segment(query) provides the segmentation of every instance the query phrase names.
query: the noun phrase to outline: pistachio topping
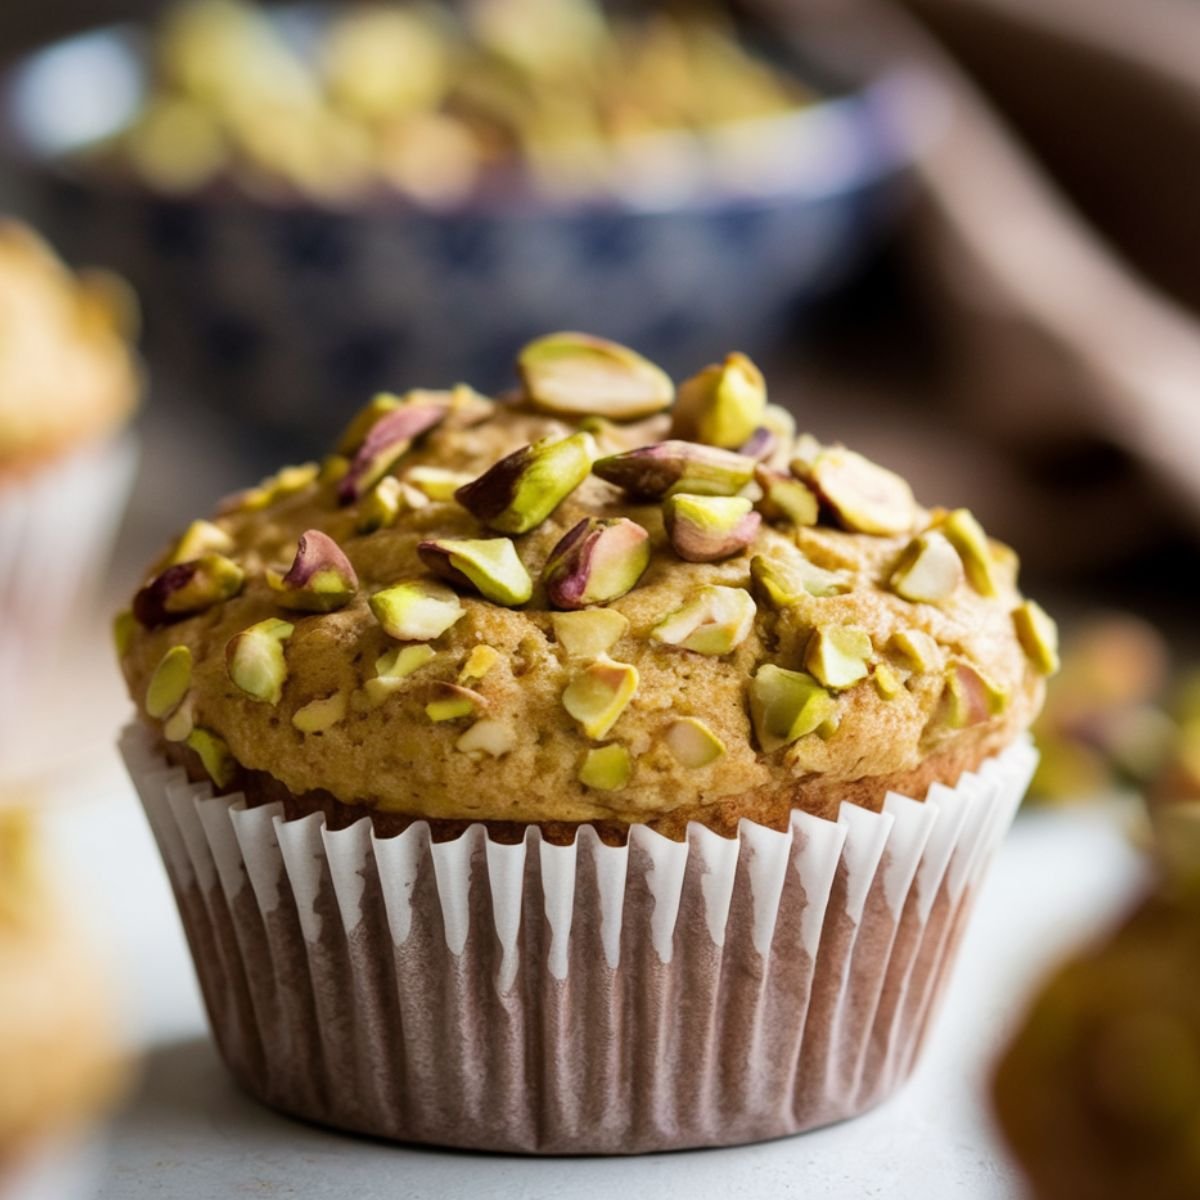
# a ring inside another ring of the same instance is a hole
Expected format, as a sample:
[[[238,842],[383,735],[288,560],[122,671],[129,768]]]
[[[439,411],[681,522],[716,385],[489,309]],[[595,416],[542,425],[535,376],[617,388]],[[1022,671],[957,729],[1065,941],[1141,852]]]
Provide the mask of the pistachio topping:
[[[843,447],[831,447],[820,452],[809,469],[807,479],[833,512],[842,526],[849,531],[880,535],[904,534],[912,529],[917,517],[916,504],[909,484],[898,475]]]
[[[711,562],[723,560],[741,552],[755,539],[761,523],[761,515],[754,511],[751,500],[740,497],[700,496],[678,493],[667,498],[663,507],[664,522],[672,547],[681,559],[692,562]]]
[[[595,658],[606,653],[629,631],[630,621],[622,614],[612,609],[595,608],[576,611],[555,613],[551,619],[557,642],[563,647],[570,658]]]
[[[902,598],[914,602],[937,603],[950,597],[962,582],[964,574],[962,561],[957,551],[941,533],[930,531],[914,539],[905,550],[890,580],[890,588]]]
[[[381,418],[402,407],[404,401],[399,397],[390,393],[382,392],[376,394],[369,402],[359,409],[340,435],[336,445],[336,454],[349,464],[350,459],[361,447],[368,435]]]
[[[681,385],[672,416],[671,437],[688,441],[696,441],[723,448],[736,449],[748,440],[759,426],[766,404],[767,389],[762,373],[748,357],[736,352],[728,355],[723,363],[709,365]]]
[[[1039,673],[1049,676],[1055,674],[1060,668],[1057,626],[1051,617],[1034,601],[1026,600],[1012,614],[1016,634],[1028,659]]]
[[[881,698],[888,700],[895,698],[902,689],[901,681],[894,671],[886,663],[877,663],[874,668],[872,676],[877,691]]]
[[[750,562],[751,577],[757,594],[769,607],[779,610],[794,604],[805,596],[821,598],[848,593],[851,589],[851,583],[843,574],[820,568],[803,556],[794,556],[786,561],[755,555]]]
[[[276,595],[276,601],[282,607],[294,610],[326,613],[343,607],[357,594],[358,577],[348,558],[333,539],[319,530],[310,529],[299,537],[293,564],[282,578],[273,572],[267,574],[268,583]]]
[[[517,366],[528,399],[535,408],[555,415],[577,416],[593,414],[616,420],[629,420],[651,416],[670,405],[674,396],[674,385],[663,370],[629,348],[601,338],[574,332],[562,332],[541,337],[526,345],[519,354]]]
[[[419,509],[428,505],[429,499],[423,492],[402,482],[394,476],[385,476],[362,499],[357,510],[356,533],[367,534],[392,526],[401,512]]]
[[[415,403],[404,403],[380,416],[369,429],[363,441],[354,454],[347,472],[337,485],[338,500],[343,505],[349,505],[360,499],[374,484],[380,480],[411,447],[414,440],[443,420],[447,410],[444,404]]]
[[[871,639],[866,630],[853,626],[823,625],[814,630],[807,645],[804,664],[809,673],[823,685],[832,690],[842,690],[867,677],[872,650]]]
[[[416,580],[395,585],[379,592],[370,598],[370,608],[377,621],[389,635],[399,641],[425,641],[440,636],[465,614],[458,596],[448,587],[429,580]]]
[[[195,560],[209,553],[226,554],[233,548],[233,540],[229,533],[217,525],[207,520],[200,519],[192,522],[176,542],[170,553],[162,564],[163,568]]]
[[[740,446],[736,447],[737,452],[742,455],[751,458],[760,463],[774,455],[779,445],[779,438],[771,429],[764,425],[760,425],[754,431]]]
[[[150,718],[161,719],[168,717],[182,702],[191,685],[193,658],[189,647],[185,645],[176,645],[168,649],[157,665],[148,686],[145,699],[145,709]]]
[[[499,758],[513,750],[517,742],[516,731],[510,723],[489,717],[477,721],[458,738],[455,744],[457,750],[472,756],[486,754],[494,758]]]
[[[774,664],[765,664],[759,667],[751,681],[749,693],[751,719],[760,748],[765,753],[770,753],[807,735],[816,732],[835,716],[836,706],[834,698],[811,675],[782,668]]]
[[[471,482],[474,477],[466,473],[433,466],[416,466],[405,472],[404,482],[425,496],[428,500],[436,502],[448,502],[453,500],[458,489]]]
[[[810,480],[814,465],[825,448],[811,433],[803,433],[794,439],[788,466],[791,473],[797,478],[806,481]]]
[[[551,604],[562,609],[581,609],[593,604],[603,604],[619,598],[634,587],[649,564],[651,553],[649,535],[643,527],[628,518],[605,519],[590,517],[580,521],[560,539],[551,552],[544,566],[543,579]]]
[[[176,743],[185,742],[195,727],[193,698],[190,692],[171,715],[165,721],[162,729],[163,737],[169,742]]]
[[[754,478],[755,459],[729,451],[692,442],[672,440],[601,458],[591,467],[594,474],[641,500],[659,500],[678,491],[698,495],[733,496]]]
[[[698,769],[709,765],[726,753],[725,745],[702,720],[694,717],[687,717],[676,720],[668,727],[664,739],[669,750],[680,764],[690,769]]]
[[[285,467],[275,474],[264,479],[255,487],[241,491],[226,499],[219,508],[219,515],[260,511],[280,500],[304,490],[322,475],[321,467],[315,463],[305,463],[297,465]]]
[[[940,670],[943,664],[943,653],[936,641],[928,633],[915,629],[902,629],[893,633],[888,646],[897,652],[917,672],[934,672]]]
[[[375,662],[376,677],[365,681],[363,689],[372,707],[377,707],[402,686],[404,680],[434,659],[437,653],[427,644],[419,643],[396,647],[380,656]]]
[[[582,483],[591,469],[595,445],[590,434],[579,433],[558,441],[547,439],[525,447],[502,459],[482,475],[456,491],[457,501],[489,529],[508,534],[521,534],[538,526]]]
[[[961,557],[968,581],[977,592],[986,597],[997,596],[997,586],[994,571],[995,564],[988,538],[982,527],[968,509],[960,508],[945,515],[937,527],[953,546]]]
[[[585,786],[596,790],[613,791],[626,787],[632,774],[632,760],[627,748],[616,743],[588,750],[578,776],[580,782]]]
[[[816,524],[819,516],[819,503],[816,495],[804,482],[789,475],[760,465],[755,471],[755,479],[763,494],[758,503],[759,510],[768,521],[796,526],[811,526]]]
[[[307,734],[318,734],[326,731],[342,721],[346,714],[348,705],[346,693],[336,692],[327,697],[315,699],[297,709],[292,718],[292,725],[301,732]]]
[[[432,685],[431,699],[425,706],[425,713],[432,722],[439,723],[457,720],[476,715],[486,708],[486,699],[477,692],[457,684],[439,681]]]
[[[680,608],[666,617],[652,629],[650,636],[653,641],[676,646],[699,653],[718,656],[729,653],[744,641],[752,629],[756,610],[753,599],[744,589],[717,585],[707,585],[700,588],[693,597]]]
[[[457,679],[458,684],[464,684],[483,679],[500,660],[502,656],[494,647],[486,644],[479,644],[473,648],[460,670]]]
[[[635,667],[601,657],[576,672],[562,695],[562,703],[569,715],[579,722],[586,736],[592,739],[601,739],[609,732],[637,691],[640,675]]]
[[[152,628],[182,620],[237,595],[244,583],[244,572],[236,563],[220,554],[206,554],[195,560],[170,566],[135,594],[132,607],[134,615],[144,627]]]
[[[343,455],[334,453],[325,456],[320,465],[318,476],[318,480],[321,484],[330,485],[339,483],[346,475],[350,467],[350,460]]]
[[[197,727],[188,734],[184,743],[197,754],[203,767],[217,788],[226,788],[233,780],[236,770],[236,763],[226,742],[218,735],[206,729]]]
[[[494,603],[513,608],[527,602],[532,594],[532,581],[513,544],[508,538],[485,539],[443,539],[424,541],[418,545],[418,554],[424,564],[436,575],[459,587],[472,588]]]
[[[291,623],[275,618],[270,618],[252,625],[230,639],[226,646],[225,654],[228,675],[235,685],[254,700],[274,705],[279,702],[288,673],[283,644],[295,630]]]
[[[1008,691],[993,681],[974,665],[960,659],[951,662],[945,669],[942,712],[947,726],[958,729],[982,723],[1006,711],[1010,697]]]
[[[113,643],[118,659],[122,658],[128,653],[137,624],[136,620],[131,610],[122,610],[113,618],[112,627]]]

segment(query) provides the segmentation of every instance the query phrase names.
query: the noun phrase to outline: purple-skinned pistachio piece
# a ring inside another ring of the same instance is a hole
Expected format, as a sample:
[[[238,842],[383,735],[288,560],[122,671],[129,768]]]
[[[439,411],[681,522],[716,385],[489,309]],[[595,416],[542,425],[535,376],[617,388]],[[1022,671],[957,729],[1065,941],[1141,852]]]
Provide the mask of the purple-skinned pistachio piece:
[[[666,500],[663,508],[664,522],[671,545],[680,558],[690,562],[715,562],[731,557],[749,546],[757,534],[761,524],[761,515],[754,511],[750,500],[742,497],[722,497],[676,494]]]
[[[358,579],[352,564],[335,541],[320,530],[308,530],[298,540],[296,555],[288,572],[282,578],[272,572],[266,576],[280,606],[292,610],[325,613],[344,607],[354,596],[358,588]]]
[[[816,524],[819,514],[819,502],[815,493],[803,482],[788,474],[760,465],[755,471],[755,479],[762,491],[762,496],[758,504],[759,509],[768,521],[789,524],[796,526],[811,526]]]
[[[220,554],[207,554],[189,562],[179,563],[169,567],[144,586],[134,597],[132,608],[135,617],[144,627],[151,628],[173,623],[205,610],[234,596],[242,589],[245,573],[236,563]]]
[[[736,495],[754,476],[755,459],[734,452],[687,441],[670,440],[599,459],[592,468],[594,474],[641,500],[658,500],[675,493],[722,496]]]
[[[772,430],[765,426],[758,426],[750,436],[741,446],[737,447],[737,453],[761,462],[771,457],[779,446],[778,438]]]
[[[649,563],[651,551],[648,532],[635,522],[625,518],[609,519],[585,518],[573,527],[555,546],[545,564],[543,578],[551,604],[560,609],[575,610],[596,604],[604,604],[623,596],[635,586]]]
[[[444,404],[409,403],[385,412],[370,428],[352,458],[348,470],[338,484],[338,499],[343,506],[352,504],[366,494],[409,449],[414,440],[441,422],[448,411]]]

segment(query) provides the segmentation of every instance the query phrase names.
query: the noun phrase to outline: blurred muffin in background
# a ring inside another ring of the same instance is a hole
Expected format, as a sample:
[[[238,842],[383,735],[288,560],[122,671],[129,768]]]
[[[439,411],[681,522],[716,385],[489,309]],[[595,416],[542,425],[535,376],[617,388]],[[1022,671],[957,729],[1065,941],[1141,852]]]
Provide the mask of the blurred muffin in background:
[[[36,234],[16,221],[0,219],[0,772],[0,781],[34,767],[29,745],[38,694],[50,686],[50,667],[81,592],[102,566],[130,484],[134,462],[132,444],[122,432],[136,404],[140,387],[139,367],[131,346],[137,306],[123,282],[104,272],[72,274]]]

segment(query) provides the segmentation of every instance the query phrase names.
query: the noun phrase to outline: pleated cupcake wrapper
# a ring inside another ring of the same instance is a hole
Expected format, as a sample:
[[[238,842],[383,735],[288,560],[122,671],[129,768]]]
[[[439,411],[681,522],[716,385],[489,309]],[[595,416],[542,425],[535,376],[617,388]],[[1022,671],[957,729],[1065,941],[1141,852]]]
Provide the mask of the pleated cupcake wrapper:
[[[22,477],[0,477],[0,779],[31,770],[40,762],[39,747],[31,742],[54,681],[54,667],[85,596],[94,604],[94,590],[107,564],[111,546],[132,485],[137,459],[137,440],[128,433],[38,467]]]
[[[331,831],[320,814],[286,821],[279,805],[248,807],[240,794],[217,796],[162,759],[146,731],[131,726],[121,746],[169,871],[220,1050],[241,1084],[274,1108],[325,1124],[397,1140],[531,1153],[622,1153],[739,1143],[794,1133],[859,1113],[887,1097],[910,1072],[943,986],[971,900],[1028,784],[1037,756],[1024,738],[949,788],[934,784],[924,803],[892,793],[879,814],[844,802],[836,822],[796,812],[786,833],[743,822],[732,840],[692,824],[683,843],[634,827],[627,847],[608,847],[584,827],[571,847],[548,844],[533,827],[518,845],[496,844],[476,825],[454,841],[434,843],[424,822],[392,837],[377,837],[368,819]]]

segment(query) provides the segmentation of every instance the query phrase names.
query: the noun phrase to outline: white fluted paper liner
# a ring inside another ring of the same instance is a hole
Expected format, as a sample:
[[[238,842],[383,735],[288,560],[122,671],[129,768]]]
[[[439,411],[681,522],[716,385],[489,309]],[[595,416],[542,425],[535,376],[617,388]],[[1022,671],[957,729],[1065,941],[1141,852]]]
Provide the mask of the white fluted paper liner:
[[[892,793],[879,814],[844,802],[836,822],[796,812],[786,833],[745,822],[732,840],[693,824],[684,843],[635,827],[626,847],[608,847],[587,827],[571,846],[550,845],[532,827],[520,845],[495,844],[478,825],[453,842],[433,843],[423,822],[394,837],[377,837],[368,818],[332,832],[320,814],[286,821],[278,804],[248,808],[240,794],[216,796],[159,757],[147,732],[130,727],[121,746],[169,871],[220,1050],[241,1084],[270,1105],[306,1119],[387,1138],[496,1150],[544,1153],[620,1153],[738,1143],[794,1133],[861,1112],[887,1096],[909,1074],[954,954],[965,912],[1026,788],[1037,756],[1024,738],[949,788],[934,784],[924,803]]]
[[[39,466],[20,476],[0,476],[0,777],[12,777],[32,770],[40,759],[31,739],[51,684],[53,663],[85,595],[94,601],[94,587],[103,572],[131,487],[137,463],[137,444],[133,435],[124,434]]]

